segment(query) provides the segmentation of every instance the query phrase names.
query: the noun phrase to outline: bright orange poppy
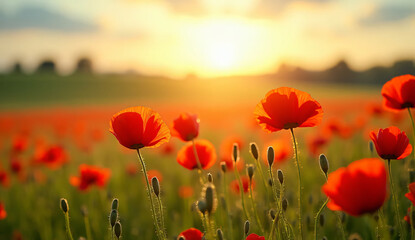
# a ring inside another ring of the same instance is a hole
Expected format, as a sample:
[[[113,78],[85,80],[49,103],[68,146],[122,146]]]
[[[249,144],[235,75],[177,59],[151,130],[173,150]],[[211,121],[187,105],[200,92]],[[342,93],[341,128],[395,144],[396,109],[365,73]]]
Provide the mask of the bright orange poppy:
[[[411,201],[414,206],[415,206],[415,182],[411,183],[409,185],[409,192],[405,194],[405,198],[406,197]]]
[[[199,230],[195,228],[190,228],[180,233],[178,237],[183,237],[187,240],[201,240],[203,236],[203,233]]]
[[[241,178],[242,186],[244,193],[248,193],[249,191],[249,187],[250,181],[248,176],[242,176]],[[232,191],[236,194],[240,194],[239,180],[238,182],[237,178],[230,183],[230,187]],[[253,189],[254,187],[255,189],[255,182],[253,179],[251,183]]]
[[[73,176],[70,177],[70,184],[76,187],[78,187],[78,189],[82,191],[86,191],[93,185],[95,185],[101,188],[105,186],[110,177],[111,173],[110,169],[104,168],[100,168],[100,167],[83,164],[82,163],[79,167],[80,176],[79,177]]]
[[[382,158],[387,160],[390,159],[402,159],[409,155],[412,151],[412,147],[406,134],[398,128],[394,126],[383,129],[379,129],[377,134],[374,130],[370,133],[370,137],[375,145],[378,155]]]
[[[171,129],[171,135],[177,137],[183,141],[190,141],[196,138],[199,134],[199,123],[200,121],[196,114],[192,114],[186,113],[182,113],[179,117],[174,120]]]
[[[43,164],[49,168],[52,169],[57,169],[63,165],[68,162],[69,158],[68,159],[68,155],[63,147],[58,145],[54,145],[49,147],[41,149],[39,148],[35,154],[35,160],[34,158],[35,163],[39,164]]]
[[[213,166],[216,161],[217,157],[215,149],[212,143],[206,140],[196,140],[195,145],[197,153],[202,169],[208,169]],[[178,153],[177,158],[177,162],[184,167],[191,170],[198,168],[197,161],[195,157],[192,143],[189,143],[183,147]]]
[[[385,83],[382,89],[381,93],[384,99],[383,103],[386,108],[392,110],[399,110],[409,108],[415,108],[415,76],[408,74],[406,75],[398,76]]]
[[[179,196],[184,199],[189,198],[193,196],[194,192],[193,188],[189,186],[181,186],[179,189]]]
[[[128,108],[114,115],[110,122],[110,131],[117,139],[121,145],[131,149],[139,149],[145,147],[152,148],[157,147],[164,143],[169,141],[170,137],[170,131],[167,126],[162,120],[158,113],[149,108],[139,106],[141,107],[134,107]]]
[[[298,90],[293,88],[286,87],[282,87],[270,91],[260,103],[256,107],[254,114],[258,122],[263,129],[269,132],[273,132],[285,129],[289,129],[299,127],[312,127],[317,125],[322,121],[323,111],[319,103],[315,100],[307,93]]]
[[[384,163],[380,160],[375,158],[356,160],[347,166],[348,167],[341,168],[329,174],[327,183],[323,185],[322,190],[330,199],[327,205],[328,208],[334,211],[343,211],[353,216],[359,216],[366,213],[372,213],[376,211],[382,206],[386,199],[388,194],[387,175]]]
[[[265,240],[265,237],[264,236],[260,236],[256,234],[252,233],[253,234],[248,235],[246,239],[247,240]]]

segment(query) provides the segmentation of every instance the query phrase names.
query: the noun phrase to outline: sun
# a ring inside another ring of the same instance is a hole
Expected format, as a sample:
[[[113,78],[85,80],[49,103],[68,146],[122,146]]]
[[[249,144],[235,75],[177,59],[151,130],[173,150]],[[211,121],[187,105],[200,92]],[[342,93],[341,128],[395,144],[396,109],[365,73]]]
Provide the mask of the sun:
[[[236,66],[238,62],[237,55],[238,57],[236,45],[229,41],[221,40],[223,41],[218,41],[216,42],[214,41],[209,44],[206,49],[206,59],[208,64],[212,67],[216,69],[221,70],[228,69]]]

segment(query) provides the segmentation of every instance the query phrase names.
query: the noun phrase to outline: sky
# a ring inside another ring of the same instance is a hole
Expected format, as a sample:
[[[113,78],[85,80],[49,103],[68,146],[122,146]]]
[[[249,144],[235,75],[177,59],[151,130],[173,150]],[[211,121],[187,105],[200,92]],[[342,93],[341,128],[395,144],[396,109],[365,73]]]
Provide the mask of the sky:
[[[18,60],[27,72],[34,71],[41,60],[54,59],[61,74],[66,74],[72,71],[78,58],[86,56],[93,60],[95,70],[102,73],[133,71],[144,74],[181,77],[191,74],[207,77],[227,75],[251,75],[275,72],[282,63],[298,66],[314,70],[325,69],[343,58],[356,70],[366,69],[374,65],[388,66],[398,59],[415,59],[415,0],[214,0],[0,0],[0,70],[6,70]]]

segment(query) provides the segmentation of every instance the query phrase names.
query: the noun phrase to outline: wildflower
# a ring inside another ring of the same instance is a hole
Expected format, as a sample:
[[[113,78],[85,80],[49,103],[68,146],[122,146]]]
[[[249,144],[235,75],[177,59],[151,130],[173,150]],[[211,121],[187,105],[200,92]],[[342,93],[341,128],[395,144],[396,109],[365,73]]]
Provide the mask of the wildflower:
[[[191,141],[196,138],[199,134],[199,122],[200,122],[199,118],[195,115],[187,113],[182,113],[179,117],[174,120],[171,129],[171,135],[177,137],[183,141]]]
[[[7,217],[7,213],[5,209],[4,205],[1,201],[0,203],[0,220],[5,219]]]
[[[405,194],[405,198],[406,197],[411,201],[414,206],[415,206],[415,182],[413,182],[409,184],[409,192]]]
[[[217,156],[213,144],[206,140],[198,140],[194,142],[196,150],[202,169],[208,169],[213,166],[216,161]],[[181,149],[178,153],[177,158],[177,162],[184,167],[190,170],[197,169],[198,167],[197,161],[195,157],[193,147],[191,142]]]
[[[179,189],[179,196],[184,199],[187,198],[189,198],[193,196],[194,192],[193,188],[189,186],[181,186]]]
[[[399,110],[409,108],[415,108],[415,95],[413,94],[415,91],[415,76],[407,74],[401,76],[395,77],[391,80],[385,83],[383,87],[381,92],[384,99],[383,103],[386,108],[392,110]]]
[[[248,176],[245,176],[241,177],[242,186],[244,194],[249,192],[249,187],[250,181]],[[230,186],[233,192],[237,194],[241,193],[240,192],[240,189],[239,184],[237,180],[233,180],[230,184]],[[256,187],[255,186],[255,182],[253,179],[251,185],[252,183],[252,188]]]
[[[391,159],[402,159],[409,155],[412,151],[412,147],[409,143],[409,140],[405,133],[396,127],[392,126],[385,129],[379,129],[378,134],[374,131],[370,132],[370,137],[375,145],[378,155],[382,158],[386,160]]]
[[[75,177],[75,176],[70,177],[70,184],[74,186],[79,188],[79,190],[83,191],[87,191],[92,185],[96,185],[99,187],[104,187],[106,184],[111,174],[110,170],[105,168],[101,168],[84,164],[81,164],[79,167],[80,176],[79,177]]]
[[[195,228],[190,228],[184,231],[179,234],[178,238],[183,237],[187,240],[201,240],[203,236],[203,233],[199,230]]]
[[[264,236],[260,236],[256,234],[252,233],[253,234],[248,235],[246,239],[247,240],[265,240],[265,237]]]

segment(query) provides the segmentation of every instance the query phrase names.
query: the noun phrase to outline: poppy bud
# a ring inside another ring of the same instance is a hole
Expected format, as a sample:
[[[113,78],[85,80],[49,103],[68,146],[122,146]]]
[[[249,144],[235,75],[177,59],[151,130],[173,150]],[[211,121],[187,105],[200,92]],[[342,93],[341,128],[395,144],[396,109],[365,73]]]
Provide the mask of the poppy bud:
[[[284,212],[286,211],[288,207],[288,203],[287,199],[284,198],[282,201],[282,208]]]
[[[249,178],[251,181],[254,174],[254,166],[252,164],[248,164],[247,167],[247,173],[249,177]]]
[[[86,206],[82,206],[81,209],[81,214],[84,216],[82,217],[87,217],[88,215],[88,210]]]
[[[207,175],[207,179],[209,183],[213,183],[213,177],[211,173],[208,173]]]
[[[69,210],[69,208],[67,200],[65,198],[61,198],[60,200],[60,204],[61,210],[65,213],[67,213]]]
[[[183,236],[181,236],[177,239],[180,240],[185,240],[187,239]]]
[[[319,219],[320,226],[323,227],[325,222],[325,218],[324,214],[320,214]]]
[[[213,184],[208,183],[208,184],[205,185],[204,193],[204,197],[203,195],[206,205],[206,211],[210,214],[212,214],[216,209],[217,201],[215,192],[215,188]]]
[[[114,233],[118,240],[121,236],[122,232],[122,227],[120,222],[118,220],[115,224],[114,229]]]
[[[234,162],[237,162],[239,159],[239,148],[237,143],[234,143],[233,146],[233,155],[232,155]]]
[[[110,219],[109,217],[111,227],[113,228],[116,223],[116,222],[118,218],[118,214],[117,210],[113,209],[112,211],[111,209],[110,215]]]
[[[250,228],[250,224],[249,220],[246,220],[244,226],[244,231],[245,235],[248,235]]]
[[[408,170],[409,172],[409,177],[410,183],[415,182],[415,170],[412,168]]]
[[[197,207],[199,211],[203,214],[205,214],[207,210],[207,205],[205,200],[203,199],[199,200],[197,203]]]
[[[272,187],[273,184],[272,179],[268,179],[268,185]]]
[[[283,173],[281,169],[278,169],[277,172],[277,176],[280,183],[282,185],[284,181],[284,177]]]
[[[275,209],[270,209],[269,212],[269,214],[272,220],[274,220],[276,216],[277,213]]]
[[[258,161],[259,159],[258,147],[256,143],[255,142],[251,142],[250,145],[250,152],[253,158]]]
[[[223,237],[223,233],[221,229],[217,229],[217,239],[219,240],[223,240],[224,238]]]
[[[369,141],[369,149],[372,155],[374,152],[374,143],[371,141]]]
[[[153,177],[151,180],[154,193],[158,198],[160,193],[160,188],[159,181],[157,177]]]
[[[325,155],[324,154],[320,154],[319,159],[320,167],[323,173],[327,176],[327,175],[329,168],[329,163]]]
[[[274,150],[272,146],[269,146],[267,150],[267,158],[269,165],[269,167],[272,167],[272,163],[273,165],[275,155]]]
[[[226,163],[224,162],[220,162],[221,171],[224,173],[226,173],[227,169]]]
[[[116,198],[115,197],[112,201],[111,209],[113,209],[118,210],[119,202],[120,201]]]

